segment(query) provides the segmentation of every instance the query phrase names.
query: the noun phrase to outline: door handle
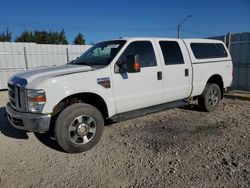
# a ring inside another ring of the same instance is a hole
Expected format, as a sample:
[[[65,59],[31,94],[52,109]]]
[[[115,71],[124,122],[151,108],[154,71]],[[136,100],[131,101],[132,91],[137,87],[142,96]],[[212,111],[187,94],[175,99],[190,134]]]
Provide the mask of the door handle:
[[[158,72],[157,73],[157,80],[162,80],[162,72],[160,71]]]
[[[189,75],[189,69],[185,69],[185,77],[188,77]]]

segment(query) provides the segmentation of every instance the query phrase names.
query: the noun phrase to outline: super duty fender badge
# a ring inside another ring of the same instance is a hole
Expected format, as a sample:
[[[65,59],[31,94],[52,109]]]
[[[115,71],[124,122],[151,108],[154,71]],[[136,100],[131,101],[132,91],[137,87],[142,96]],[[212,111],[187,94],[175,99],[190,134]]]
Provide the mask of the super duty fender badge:
[[[104,77],[106,78],[99,78],[97,79],[97,83],[105,88],[111,88],[110,78],[108,77]]]

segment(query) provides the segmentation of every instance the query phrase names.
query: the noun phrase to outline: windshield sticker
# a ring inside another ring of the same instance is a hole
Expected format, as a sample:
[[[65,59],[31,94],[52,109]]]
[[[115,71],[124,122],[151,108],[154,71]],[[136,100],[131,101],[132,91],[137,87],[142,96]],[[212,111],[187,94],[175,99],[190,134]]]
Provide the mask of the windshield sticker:
[[[119,44],[111,44],[106,47],[108,48],[118,48],[119,46]]]

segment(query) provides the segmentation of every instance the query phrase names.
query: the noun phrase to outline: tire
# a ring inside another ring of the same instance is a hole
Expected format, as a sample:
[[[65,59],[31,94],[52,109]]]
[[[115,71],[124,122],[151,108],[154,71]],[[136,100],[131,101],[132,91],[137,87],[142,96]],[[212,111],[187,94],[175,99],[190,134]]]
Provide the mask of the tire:
[[[103,132],[104,126],[104,122],[103,117],[99,110],[92,106],[84,103],[79,104],[73,104],[64,109],[59,115],[56,121],[54,131],[55,138],[60,147],[67,152],[72,153],[78,153],[82,152],[87,151],[93,148],[99,141]]]
[[[221,90],[219,86],[217,84],[213,83],[208,83],[205,88],[205,89],[202,94],[198,99],[198,103],[201,109],[205,111],[209,112],[213,111],[218,108],[219,103],[221,99]]]

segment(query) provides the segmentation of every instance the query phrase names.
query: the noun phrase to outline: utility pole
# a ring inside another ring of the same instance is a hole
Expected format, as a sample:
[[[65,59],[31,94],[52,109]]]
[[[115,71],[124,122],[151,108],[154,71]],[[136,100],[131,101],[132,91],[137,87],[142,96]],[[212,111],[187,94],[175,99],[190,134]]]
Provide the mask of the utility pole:
[[[192,15],[190,15],[186,17],[181,23],[177,25],[177,37],[180,38],[180,28],[181,26],[187,19],[192,17]]]

